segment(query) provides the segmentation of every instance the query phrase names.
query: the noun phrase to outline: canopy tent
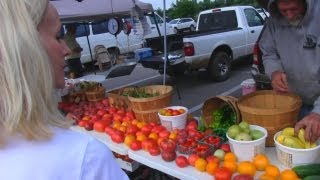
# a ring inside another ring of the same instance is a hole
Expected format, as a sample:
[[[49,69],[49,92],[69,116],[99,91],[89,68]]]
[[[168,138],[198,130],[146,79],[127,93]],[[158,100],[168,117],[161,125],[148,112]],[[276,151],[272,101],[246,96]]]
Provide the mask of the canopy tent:
[[[152,12],[154,16],[154,11],[152,5],[153,4],[141,2],[138,0],[81,0],[81,2],[77,2],[80,0],[50,0],[57,10],[61,20],[63,23],[80,22],[89,22],[103,20],[110,18],[119,16],[120,17],[131,15],[131,12],[133,8],[141,10],[144,13]],[[166,46],[166,30],[164,36],[164,41],[165,57],[167,57]],[[89,46],[89,50],[91,55],[91,59],[93,59],[89,41],[88,36],[87,39]],[[156,22],[157,29],[160,37],[160,31],[157,23]],[[166,71],[166,59],[165,61],[164,72]],[[163,81],[165,85],[165,75]]]
[[[57,9],[62,22],[96,21],[106,19],[117,16],[121,16],[130,15],[132,7],[138,6],[142,11],[147,12],[152,12],[153,8],[151,4],[142,2],[138,0],[84,0],[80,2],[73,0],[55,0],[50,2],[55,6],[56,10]]]

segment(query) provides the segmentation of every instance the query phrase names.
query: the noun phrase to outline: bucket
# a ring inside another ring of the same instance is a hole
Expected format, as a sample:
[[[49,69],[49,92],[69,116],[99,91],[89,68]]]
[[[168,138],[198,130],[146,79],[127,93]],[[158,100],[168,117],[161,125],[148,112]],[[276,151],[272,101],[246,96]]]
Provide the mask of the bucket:
[[[236,115],[236,123],[239,123],[241,119],[241,115],[239,110],[237,106],[237,98],[230,96],[215,96],[217,97],[212,97],[206,100],[203,105],[201,112],[201,116],[206,127],[209,127],[212,123],[214,119],[213,114],[214,111],[221,108],[226,105],[228,105],[232,108]]]
[[[318,146],[308,149],[297,149],[288,147],[283,145],[276,141],[276,138],[283,132],[281,131],[274,135],[274,140],[276,148],[277,156],[278,161],[284,166],[287,168],[291,168],[295,166],[300,165],[316,163],[320,163],[320,140],[317,141]]]
[[[286,127],[293,127],[297,120],[299,111],[302,104],[300,97],[292,93],[277,93],[276,91],[268,90],[263,90],[261,91],[257,91],[246,95],[239,98],[238,103],[238,107],[241,113],[242,120],[254,125],[258,125],[263,127],[267,129],[269,136],[267,137],[266,144],[268,146],[274,146],[273,136],[282,129]]]
[[[262,127],[254,125],[250,125],[250,129],[253,130],[259,130],[264,133],[264,136],[261,138],[256,140],[250,141],[238,141],[231,138],[227,135],[227,139],[228,138],[231,150],[237,157],[239,162],[246,161],[252,161],[255,156],[259,154],[264,154],[265,152],[265,147],[266,139],[268,134],[266,129]]]
[[[161,123],[161,125],[165,127],[167,130],[171,132],[172,130],[177,128],[178,129],[184,129],[186,125],[187,121],[188,108],[181,106],[172,106],[164,109],[168,109],[169,108],[175,110],[184,109],[185,111],[184,113],[179,115],[173,116],[165,116],[161,115],[158,111],[158,115],[160,119]]]
[[[242,95],[245,95],[256,91],[256,84],[254,80],[252,79],[246,79],[248,80],[244,80],[241,84],[242,90]]]

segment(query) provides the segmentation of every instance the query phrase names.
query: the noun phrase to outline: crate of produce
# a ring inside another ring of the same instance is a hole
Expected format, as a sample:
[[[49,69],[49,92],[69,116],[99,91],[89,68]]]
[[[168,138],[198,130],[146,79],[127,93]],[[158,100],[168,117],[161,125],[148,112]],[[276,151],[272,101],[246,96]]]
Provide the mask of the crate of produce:
[[[197,140],[196,142],[193,138],[188,137],[184,137],[186,138],[184,139],[179,142],[178,141],[177,147],[177,151],[182,154],[188,155],[192,154],[193,150],[193,148],[195,148],[197,144]]]
[[[217,148],[215,146],[205,143],[199,141],[195,147],[193,147],[191,152],[192,154],[196,154],[200,157],[205,159],[207,156],[212,155],[213,155],[214,152]]]
[[[200,140],[200,142],[205,143],[203,144],[208,144],[212,146],[214,146],[215,149],[218,149],[221,145],[223,142],[222,138],[218,136],[214,135],[209,135]]]

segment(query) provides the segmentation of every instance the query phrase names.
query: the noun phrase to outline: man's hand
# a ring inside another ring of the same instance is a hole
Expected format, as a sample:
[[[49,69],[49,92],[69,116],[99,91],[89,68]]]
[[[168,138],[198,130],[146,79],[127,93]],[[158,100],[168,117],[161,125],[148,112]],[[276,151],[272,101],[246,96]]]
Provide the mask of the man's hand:
[[[287,81],[287,77],[285,73],[280,71],[277,71],[273,72],[271,76],[272,86],[274,90],[281,92],[289,92],[288,84]]]
[[[320,137],[320,114],[314,113],[310,113],[309,115],[305,117],[295,125],[295,133],[298,134],[299,130],[302,128],[306,129],[305,130],[305,140],[310,142],[313,143]]]

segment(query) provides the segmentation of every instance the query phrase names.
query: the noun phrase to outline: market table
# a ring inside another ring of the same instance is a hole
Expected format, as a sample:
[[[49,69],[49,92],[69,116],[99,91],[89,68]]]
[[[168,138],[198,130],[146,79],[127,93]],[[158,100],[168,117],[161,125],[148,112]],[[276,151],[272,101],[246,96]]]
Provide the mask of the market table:
[[[78,126],[72,126],[70,129],[77,132],[88,134],[92,136],[106,145],[107,145],[110,150],[117,153],[121,155],[127,155],[128,153],[129,148],[123,143],[119,144],[114,143],[109,136],[104,133],[100,133],[95,131],[88,131],[83,128],[82,128]]]
[[[166,162],[160,157],[162,156],[153,156],[149,155],[149,153],[145,151],[135,151],[129,150],[128,153],[129,157],[134,160],[139,162],[147,166],[158,170],[175,177],[180,179],[187,180],[200,180],[198,179],[205,180],[212,180],[213,176],[205,172],[201,172],[190,166],[183,168],[179,168],[175,163],[175,161],[170,162]],[[274,147],[267,147],[265,153],[269,158],[271,162],[271,164],[277,165],[281,171],[285,169],[282,165],[280,165],[277,159],[276,150]],[[264,171],[257,171],[255,178],[258,178],[262,173],[263,175]]]
[[[151,156],[148,152],[141,150],[137,151],[133,151],[123,144],[124,143],[118,144],[114,143],[109,136],[104,133],[100,133],[95,131],[88,131],[78,126],[72,126],[71,130],[82,133],[88,134],[94,137],[98,140],[105,144],[113,151],[119,154],[123,155],[127,155],[133,160],[152,168],[163,172],[177,178],[187,180],[195,180],[202,179],[200,180],[212,179],[212,175],[205,172],[201,172],[190,166],[183,168],[179,168],[175,163],[175,161],[170,162],[166,162],[162,159],[160,155],[158,156]],[[277,156],[275,147],[266,147],[265,153],[268,157],[271,163],[277,166],[281,171],[287,168],[281,165],[279,161],[277,160]],[[258,178],[263,172],[256,171],[256,178]],[[123,164],[119,163],[122,168],[127,168]]]

